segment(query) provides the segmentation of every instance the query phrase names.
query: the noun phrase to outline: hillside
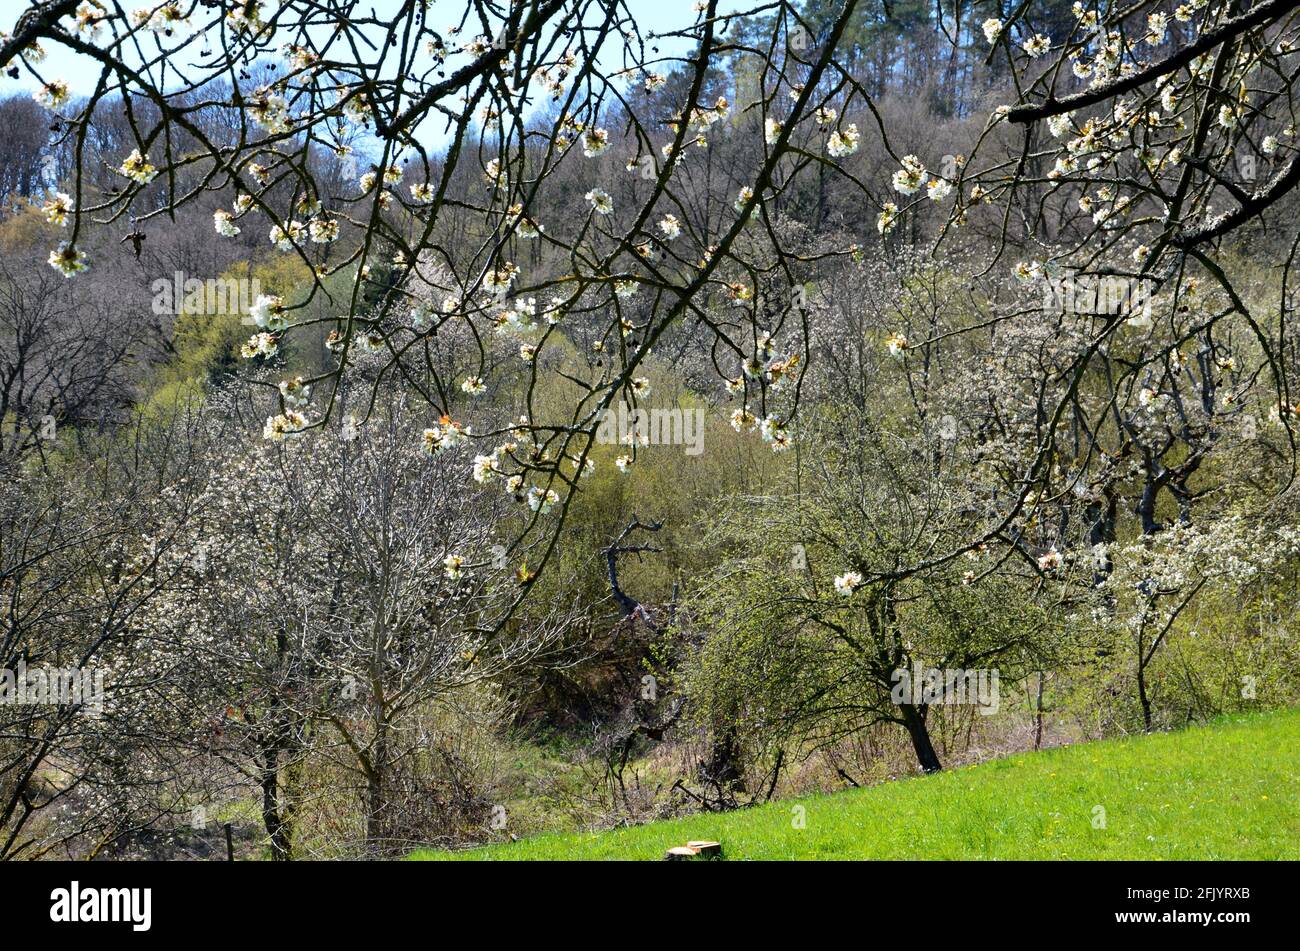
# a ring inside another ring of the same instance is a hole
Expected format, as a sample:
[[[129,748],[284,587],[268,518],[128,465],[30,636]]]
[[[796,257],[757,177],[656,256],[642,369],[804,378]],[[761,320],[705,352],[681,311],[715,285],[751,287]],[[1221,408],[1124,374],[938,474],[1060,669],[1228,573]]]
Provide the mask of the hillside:
[[[695,839],[720,839],[728,859],[1300,859],[1300,710],[1279,713],[1230,717],[1179,732],[1097,742],[1019,755],[939,774],[830,795],[780,802],[726,815],[704,815],[593,834],[549,835],[458,853],[422,851],[414,859],[552,860],[561,859],[659,859],[667,847]],[[1104,807],[1105,828],[1094,828],[1094,815],[1098,806]],[[802,829],[795,827],[800,809],[806,821]]]

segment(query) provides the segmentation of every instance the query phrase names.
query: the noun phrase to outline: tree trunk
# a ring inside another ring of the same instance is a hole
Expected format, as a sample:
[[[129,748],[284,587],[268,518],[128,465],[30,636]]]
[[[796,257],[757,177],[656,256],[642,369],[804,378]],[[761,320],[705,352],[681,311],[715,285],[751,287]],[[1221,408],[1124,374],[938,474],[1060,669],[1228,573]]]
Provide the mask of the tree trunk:
[[[369,851],[377,852],[384,838],[383,825],[383,786],[381,777],[372,773],[367,779],[366,808],[366,838]]]
[[[280,808],[278,751],[270,750],[266,754],[260,783],[262,791],[262,818],[270,843],[272,861],[288,861],[292,859],[292,848],[291,827],[285,819]]]
[[[1143,715],[1145,732],[1151,733],[1153,728],[1152,705],[1146,689],[1145,664],[1139,661],[1137,672],[1137,683],[1139,698]]]
[[[1034,750],[1037,751],[1041,748],[1044,721],[1043,700],[1045,676],[1045,672],[1039,670],[1038,677],[1036,704],[1036,714],[1035,731]]]
[[[941,770],[942,766],[930,738],[926,724],[926,709],[924,705],[900,704],[901,715],[913,744],[919,764],[925,773],[933,773]]]
[[[388,811],[387,794],[388,764],[388,740],[386,724],[377,720],[378,735],[371,751],[370,768],[367,773],[366,810],[366,840],[369,853],[377,854],[382,850],[387,834]]]
[[[735,806],[735,793],[744,791],[743,771],[740,766],[741,753],[734,728],[728,727],[715,732],[708,760],[699,762],[698,774],[701,782],[715,787],[720,805],[727,809]]]

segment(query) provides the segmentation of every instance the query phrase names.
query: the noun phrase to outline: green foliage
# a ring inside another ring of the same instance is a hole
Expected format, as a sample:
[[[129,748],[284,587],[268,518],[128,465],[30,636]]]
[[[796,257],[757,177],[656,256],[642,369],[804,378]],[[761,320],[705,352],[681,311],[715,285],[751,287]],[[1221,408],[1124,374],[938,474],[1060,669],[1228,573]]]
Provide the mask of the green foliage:
[[[800,494],[731,499],[721,503],[707,539],[729,554],[695,585],[686,627],[696,644],[684,674],[696,724],[710,731],[736,731],[755,753],[785,742],[821,744],[875,722],[904,722],[891,694],[895,672],[918,665],[943,669],[996,669],[1007,684],[1064,651],[1054,593],[1014,562],[999,564],[986,556],[955,555],[964,521],[961,491],[929,465],[914,442],[835,413],[807,427],[801,441]],[[929,558],[934,562],[925,570],[899,571]],[[848,591],[839,583],[851,575],[856,578]]]

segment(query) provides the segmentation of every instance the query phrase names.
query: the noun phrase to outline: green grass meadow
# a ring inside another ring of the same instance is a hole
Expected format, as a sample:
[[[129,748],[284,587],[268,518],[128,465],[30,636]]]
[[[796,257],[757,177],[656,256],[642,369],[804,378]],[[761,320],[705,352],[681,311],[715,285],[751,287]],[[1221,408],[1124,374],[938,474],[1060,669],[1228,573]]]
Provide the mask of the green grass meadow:
[[[719,839],[727,860],[984,859],[1107,860],[1300,859],[1300,709],[1277,713],[1229,717],[1174,733],[1095,742],[1009,757],[951,771],[827,795],[782,801],[725,814],[707,814],[603,832],[546,835],[455,853],[425,850],[411,856],[421,860],[658,860],[667,848],[694,839]]]

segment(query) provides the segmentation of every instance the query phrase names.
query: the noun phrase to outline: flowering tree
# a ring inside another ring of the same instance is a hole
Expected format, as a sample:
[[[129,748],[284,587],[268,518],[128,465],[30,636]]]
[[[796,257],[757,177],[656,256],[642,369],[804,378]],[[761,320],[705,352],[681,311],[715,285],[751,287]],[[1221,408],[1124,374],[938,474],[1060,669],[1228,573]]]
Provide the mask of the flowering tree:
[[[1090,307],[1067,331],[1074,339],[1056,371],[1065,385],[1049,405],[1030,473],[1045,474],[1057,462],[1058,434],[1072,415],[1091,437],[1136,391],[1139,420],[1127,413],[1118,424],[1148,472],[1143,530],[1154,531],[1153,498],[1164,489],[1179,497],[1186,515],[1187,482],[1217,435],[1214,418],[1239,416],[1242,382],[1264,378],[1285,408],[1290,406],[1290,373],[1294,358],[1284,327],[1294,307],[1290,275],[1296,244],[1279,248],[1280,270],[1260,287],[1215,252],[1223,238],[1286,202],[1300,178],[1292,110],[1297,25],[1293,5],[1283,3],[1227,4],[1188,2],[1169,14],[1163,4],[1139,3],[1117,11],[1075,3],[1071,28],[1053,38],[1035,30],[1032,4],[1007,19],[984,23],[993,57],[1007,57],[1019,78],[1017,103],[998,109],[958,177],[960,193],[948,226],[955,226],[978,204],[1000,205],[999,251],[1008,246],[1013,230],[1042,251],[1014,268],[1022,282],[1061,286],[1083,273],[1129,284],[1124,307]],[[1164,444],[1178,443],[1187,449],[1176,468],[1155,462],[1167,452],[1148,423],[1167,407],[1175,421],[1165,426]],[[1086,410],[1074,397],[1098,371],[1106,375],[1113,396]],[[1113,445],[1103,457],[1114,463],[1130,451]],[[995,141],[1003,151],[984,158]]]
[[[941,557],[971,532],[980,516],[976,497],[936,436],[920,445],[911,433],[829,415],[809,424],[801,466],[802,494],[739,499],[724,509],[712,528],[736,552],[702,582],[694,619],[703,633],[693,685],[704,716],[729,721],[767,741],[795,738],[825,744],[872,723],[895,723],[907,729],[920,767],[927,772],[942,768],[926,722],[938,705],[968,703],[955,695],[964,685],[942,684],[932,696],[896,689],[914,668],[974,671],[998,666],[1009,685],[1055,651],[1053,613],[1066,589],[1056,578],[1028,585],[1037,572],[995,548],[976,548],[958,561]],[[977,702],[996,706],[996,698],[985,696]]]
[[[184,489],[158,490],[158,482],[170,483],[176,474],[160,464],[156,448],[139,442],[125,458],[109,458],[94,476],[10,469],[0,494],[0,594],[3,598],[0,656],[0,859],[76,854],[94,856],[111,853],[170,813],[175,800],[198,777],[145,740],[168,715],[146,706],[156,669],[135,637],[138,616],[173,582],[174,572],[164,563],[194,505]],[[73,691],[24,693],[20,682],[77,685]],[[178,426],[172,460],[184,466],[185,440]],[[153,544],[139,544],[147,524]],[[162,776],[176,783],[160,794]]]
[[[294,854],[294,819],[302,802],[315,794],[302,777],[306,761],[316,773],[324,762],[341,764],[364,804],[365,844],[370,851],[409,847],[408,797],[422,794],[402,785],[420,777],[429,738],[416,727],[420,713],[433,705],[456,706],[477,686],[498,683],[512,670],[540,662],[566,632],[567,613],[538,606],[508,628],[500,620],[513,601],[516,583],[500,558],[499,521],[510,517],[498,495],[466,485],[465,464],[425,453],[407,412],[395,405],[382,422],[361,431],[330,431],[309,442],[299,432],[258,448],[235,467],[225,462],[227,447],[216,441],[211,465],[196,468],[200,512],[165,560],[181,578],[148,607],[148,640],[157,644],[158,679],[180,693],[175,704],[194,711],[183,740],[218,757],[261,788],[264,830],[274,858],[287,859]],[[209,790],[208,806],[218,805],[219,786]]]
[[[1145,538],[1139,542],[1115,547],[1114,571],[1100,587],[1094,617],[1117,633],[1127,649],[1143,724],[1148,731],[1154,728],[1154,686],[1150,672],[1153,662],[1179,619],[1206,590],[1228,599],[1241,598],[1270,571],[1297,554],[1297,541],[1295,527],[1258,525],[1236,516],[1210,521],[1205,528],[1181,525],[1155,539]]]

